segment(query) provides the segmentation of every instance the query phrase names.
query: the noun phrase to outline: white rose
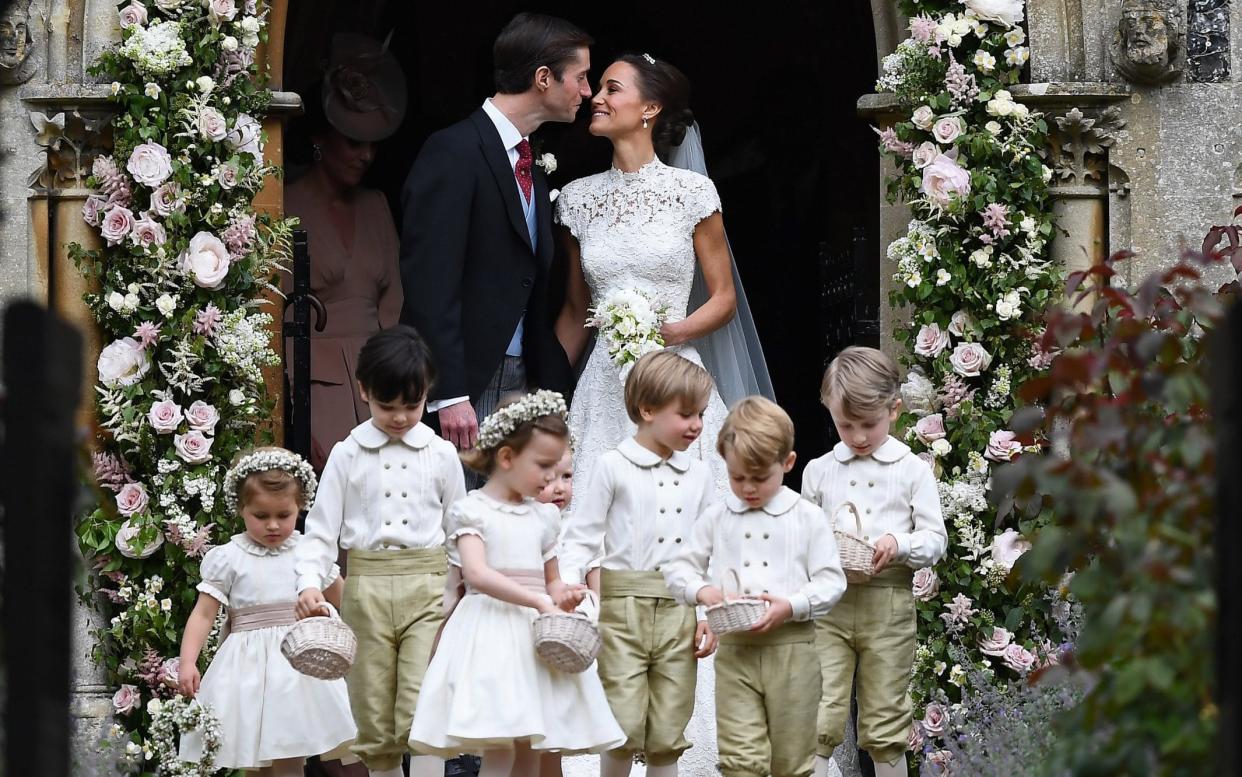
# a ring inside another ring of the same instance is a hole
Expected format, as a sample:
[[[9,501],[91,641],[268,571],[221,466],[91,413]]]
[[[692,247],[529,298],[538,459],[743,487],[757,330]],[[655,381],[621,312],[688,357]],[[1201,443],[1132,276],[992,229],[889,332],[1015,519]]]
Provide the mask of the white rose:
[[[934,441],[931,443],[930,448],[933,454],[937,457],[944,457],[951,453],[953,449],[951,443],[946,439],[942,438]]]
[[[1003,533],[996,535],[990,548],[991,557],[996,563],[1007,571],[1011,570],[1013,566],[1021,556],[1031,548],[1031,543],[1023,537],[1020,533],[1013,529],[1008,529]]]
[[[969,257],[971,262],[980,268],[987,268],[992,265],[992,261],[991,257],[993,253],[990,246],[973,251]]]
[[[998,299],[994,306],[995,312],[1000,320],[1009,320],[1021,316],[1021,300],[1018,291],[1010,291]]]
[[[934,111],[928,105],[922,105],[914,110],[911,117],[911,121],[916,127],[925,131],[930,129],[935,119]]]
[[[234,389],[229,392],[228,398],[230,403],[234,406],[241,406],[246,404],[247,400],[243,391],[239,389]]]
[[[950,357],[950,363],[955,372],[964,377],[975,377],[990,366],[992,356],[980,344],[969,342],[957,343]]]
[[[954,336],[961,337],[975,328],[975,321],[971,315],[962,309],[952,314],[947,330]]]
[[[262,127],[260,123],[248,114],[242,113],[237,116],[234,127],[228,134],[225,142],[236,151],[250,155],[256,164],[262,161],[263,148],[261,140]]]
[[[126,337],[117,340],[105,347],[101,352],[97,361],[97,372],[102,383],[109,388],[132,385],[140,380],[150,370],[150,361],[145,351],[137,341],[130,337]]]
[[[546,174],[550,174],[554,173],[558,165],[556,157],[550,153],[541,154],[539,164],[544,170]]]
[[[165,434],[175,432],[180,424],[184,417],[182,409],[178,404],[171,400],[165,399],[152,404],[147,417],[153,429],[159,434]]]
[[[204,75],[196,79],[195,83],[200,92],[204,94],[208,94],[215,88],[215,82],[210,76]]]
[[[172,172],[171,164],[172,160],[167,150],[161,144],[148,141],[134,148],[126,164],[126,169],[137,182],[153,188],[158,186],[171,176]]]
[[[152,555],[164,542],[163,534],[157,530],[154,539],[147,545],[138,550],[134,550],[131,544],[139,535],[141,527],[134,525],[131,518],[123,522],[114,539],[114,545],[123,556],[133,559],[143,559]]]
[[[198,464],[208,461],[211,457],[210,449],[214,440],[196,429],[184,434],[174,434],[174,447],[178,455],[189,464]]]
[[[1025,104],[1019,103],[1012,103],[1012,115],[1018,119],[1025,119],[1029,114],[1029,110]]]
[[[162,294],[155,302],[155,306],[160,313],[166,317],[170,317],[175,313],[178,302],[177,296],[171,296],[167,294]]]
[[[208,106],[203,108],[199,111],[196,121],[196,128],[203,138],[213,141],[219,141],[224,139],[228,133],[227,122],[222,113],[216,109]]]
[[[181,256],[181,268],[197,286],[208,289],[217,289],[222,286],[230,268],[230,258],[227,248],[221,240],[210,233],[201,230],[191,240],[188,247]]]
[[[995,136],[999,135],[1002,131],[1002,127],[998,122],[994,121],[988,121],[984,126],[985,130]]]
[[[1034,233],[1037,227],[1037,223],[1033,216],[1025,216],[1020,222],[1019,227],[1022,232],[1029,234]]]
[[[259,32],[260,26],[259,20],[253,16],[245,16],[239,23],[243,31],[256,34]]]
[[[224,36],[221,41],[221,46],[224,51],[236,51],[238,48],[238,39],[232,36]]]
[[[950,144],[963,133],[965,128],[962,119],[956,115],[949,117],[943,117],[936,120],[932,128],[932,134],[939,143],[944,144]]]
[[[140,299],[137,293],[133,292],[130,292],[124,295],[124,311],[131,313],[136,311],[140,303]]]
[[[1041,175],[1042,179],[1046,184],[1050,181],[1053,175],[1053,170],[1045,165],[1041,165]]]
[[[935,358],[949,346],[950,342],[948,332],[942,331],[938,324],[933,323],[922,326],[917,334],[914,346],[914,351],[917,355],[929,358]]]
[[[1014,27],[1021,23],[1024,17],[1023,0],[963,0],[963,4],[979,19],[998,23],[1008,28]]]
[[[124,312],[126,307],[125,296],[118,291],[114,291],[107,296],[107,303],[110,308],[117,312]]]
[[[916,169],[921,170],[933,161],[940,152],[939,147],[930,141],[923,141],[912,153],[912,161]]]
[[[148,18],[148,14],[144,5],[135,0],[119,11],[119,21],[121,29],[127,29],[145,24]]]

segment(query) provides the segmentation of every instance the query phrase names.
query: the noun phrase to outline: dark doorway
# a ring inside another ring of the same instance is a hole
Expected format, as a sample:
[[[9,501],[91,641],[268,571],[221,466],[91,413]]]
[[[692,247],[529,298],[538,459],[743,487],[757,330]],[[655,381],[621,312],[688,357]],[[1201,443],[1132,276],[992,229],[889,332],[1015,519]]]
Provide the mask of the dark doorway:
[[[392,30],[392,49],[401,61],[410,87],[410,106],[402,131],[381,146],[367,184],[386,193],[395,211],[399,209],[401,185],[424,139],[432,132],[468,115],[492,92],[490,43],[503,24],[520,10],[542,11],[570,19],[595,36],[593,79],[621,51],[645,51],[675,63],[694,84],[692,105],[702,129],[709,169],[723,200],[725,221],[764,347],[778,398],[797,423],[802,463],[827,450],[829,419],[817,400],[823,365],[831,355],[824,319],[826,261],[848,250],[858,234],[868,247],[862,273],[878,279],[878,158],[872,132],[854,111],[857,97],[874,89],[875,53],[870,3],[859,0],[830,3],[802,0],[733,11],[723,4],[640,1],[621,7],[577,3],[492,0],[434,4],[401,0],[325,0],[291,3],[286,38],[285,89],[302,92],[319,77],[321,60],[334,31],[358,31],[381,39]],[[609,166],[608,144],[586,133],[587,110],[572,124],[542,128],[543,148],[556,154],[560,165],[551,182],[553,188]],[[292,175],[310,150],[293,128],[287,144]]]

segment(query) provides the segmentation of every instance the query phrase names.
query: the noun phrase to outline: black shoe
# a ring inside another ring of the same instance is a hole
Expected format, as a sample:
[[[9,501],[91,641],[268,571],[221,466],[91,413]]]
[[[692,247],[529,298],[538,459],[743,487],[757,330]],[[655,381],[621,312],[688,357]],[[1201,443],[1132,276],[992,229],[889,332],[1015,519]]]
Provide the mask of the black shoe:
[[[444,773],[446,777],[477,777],[481,767],[481,757],[470,755],[462,755],[446,761]]]

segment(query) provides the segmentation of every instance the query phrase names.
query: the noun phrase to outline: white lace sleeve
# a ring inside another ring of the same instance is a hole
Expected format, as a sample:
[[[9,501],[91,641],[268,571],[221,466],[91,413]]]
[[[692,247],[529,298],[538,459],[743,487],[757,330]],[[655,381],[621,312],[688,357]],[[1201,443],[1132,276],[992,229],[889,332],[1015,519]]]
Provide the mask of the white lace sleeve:
[[[560,224],[569,229],[576,239],[581,240],[581,220],[582,213],[581,200],[577,195],[578,186],[574,182],[566,186],[556,199],[553,217],[555,222]]]
[[[715,213],[722,210],[721,202],[715,185],[708,177],[690,172],[692,179],[687,182],[684,203],[689,225],[691,232],[703,220]]]

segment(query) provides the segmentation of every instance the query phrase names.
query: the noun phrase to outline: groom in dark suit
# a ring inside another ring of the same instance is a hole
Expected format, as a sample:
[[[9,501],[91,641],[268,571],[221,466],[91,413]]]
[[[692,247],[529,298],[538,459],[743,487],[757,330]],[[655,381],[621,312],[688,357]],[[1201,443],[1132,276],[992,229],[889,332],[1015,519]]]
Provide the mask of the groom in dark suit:
[[[469,117],[432,135],[423,146],[403,190],[404,226],[401,249],[401,272],[405,298],[401,321],[417,328],[432,348],[439,375],[426,409],[437,412],[441,434],[460,449],[472,448],[477,439],[478,422],[492,412],[503,395],[538,387],[567,392],[572,386],[572,369],[552,330],[555,317],[548,300],[548,273],[552,258],[551,203],[542,160],[533,157],[528,136],[546,121],[572,122],[581,104],[592,96],[588,77],[590,36],[570,23],[554,17],[522,12],[500,32],[493,49],[496,93]]]

